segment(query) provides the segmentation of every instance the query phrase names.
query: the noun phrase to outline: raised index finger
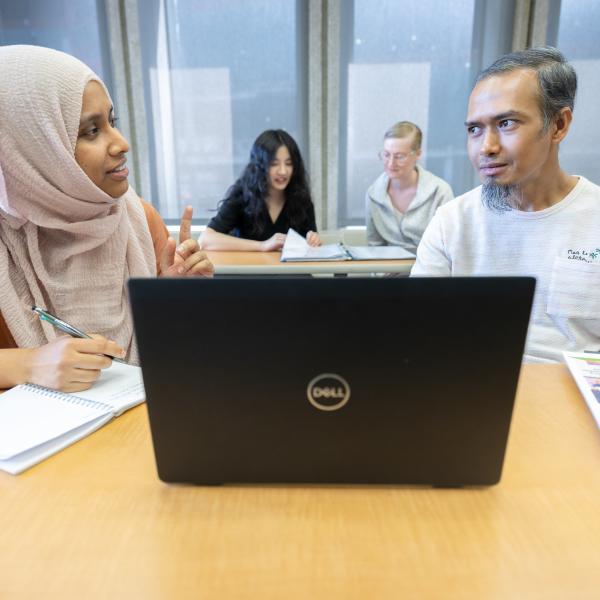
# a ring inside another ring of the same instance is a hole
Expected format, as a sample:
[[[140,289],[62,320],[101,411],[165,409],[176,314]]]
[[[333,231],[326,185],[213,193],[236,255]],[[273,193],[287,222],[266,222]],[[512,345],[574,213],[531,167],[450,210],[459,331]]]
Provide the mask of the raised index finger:
[[[189,205],[185,207],[181,220],[179,234],[179,244],[191,238],[191,227],[193,210],[192,206]]]

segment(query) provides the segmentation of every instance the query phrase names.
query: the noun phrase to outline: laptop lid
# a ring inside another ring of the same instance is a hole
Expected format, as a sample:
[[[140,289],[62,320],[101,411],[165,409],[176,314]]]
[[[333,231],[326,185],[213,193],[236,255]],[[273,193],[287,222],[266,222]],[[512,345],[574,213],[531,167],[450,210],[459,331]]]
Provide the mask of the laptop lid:
[[[159,477],[164,481],[203,484],[239,483],[340,483],[421,484],[441,486],[490,485],[500,479],[535,284],[533,277],[432,278],[276,278],[194,279],[131,279],[129,287]]]

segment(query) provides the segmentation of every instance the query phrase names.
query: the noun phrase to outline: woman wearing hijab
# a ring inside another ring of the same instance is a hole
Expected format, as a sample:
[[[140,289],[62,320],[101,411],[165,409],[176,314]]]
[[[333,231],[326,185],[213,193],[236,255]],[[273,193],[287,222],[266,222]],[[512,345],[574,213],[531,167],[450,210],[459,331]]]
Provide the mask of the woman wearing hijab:
[[[68,391],[87,389],[112,362],[109,357],[120,357],[136,364],[137,355],[126,289],[127,278],[161,275],[212,275],[212,266],[194,240],[189,239],[190,207],[184,213],[179,247],[175,248],[158,213],[138,197],[127,181],[126,153],[130,147],[116,127],[112,103],[104,84],[87,66],[69,55],[45,48],[29,46],[4,46],[0,50],[0,290],[0,388],[28,382]],[[92,339],[78,339],[65,336],[37,317],[30,307],[37,305],[86,332],[101,334]]]

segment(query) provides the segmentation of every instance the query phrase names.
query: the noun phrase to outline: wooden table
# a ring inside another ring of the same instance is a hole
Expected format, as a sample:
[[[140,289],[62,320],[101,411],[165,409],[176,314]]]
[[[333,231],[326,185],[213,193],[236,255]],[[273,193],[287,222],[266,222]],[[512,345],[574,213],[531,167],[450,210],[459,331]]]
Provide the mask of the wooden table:
[[[409,274],[415,259],[370,261],[353,261],[347,260],[282,263],[280,260],[281,252],[243,252],[207,251],[206,253],[215,266],[215,273],[219,275],[270,275],[321,274],[398,273]]]
[[[522,375],[502,483],[492,488],[459,490],[394,487],[238,487],[208,488],[167,485],[157,481],[144,406],[135,408],[96,433],[18,477],[0,474],[0,598],[122,598],[133,599],[229,598],[458,599],[596,599],[600,597],[600,433],[564,366],[526,366]]]

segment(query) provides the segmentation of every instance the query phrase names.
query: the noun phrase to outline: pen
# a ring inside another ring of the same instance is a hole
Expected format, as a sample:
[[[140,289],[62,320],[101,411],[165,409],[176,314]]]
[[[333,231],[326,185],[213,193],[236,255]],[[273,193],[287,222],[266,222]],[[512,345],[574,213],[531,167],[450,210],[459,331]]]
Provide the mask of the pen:
[[[32,306],[32,310],[37,314],[40,319],[49,323],[53,326],[73,337],[78,338],[93,339],[89,335],[42,309],[36,306]],[[124,360],[109,355],[105,355],[117,362],[126,364]]]

